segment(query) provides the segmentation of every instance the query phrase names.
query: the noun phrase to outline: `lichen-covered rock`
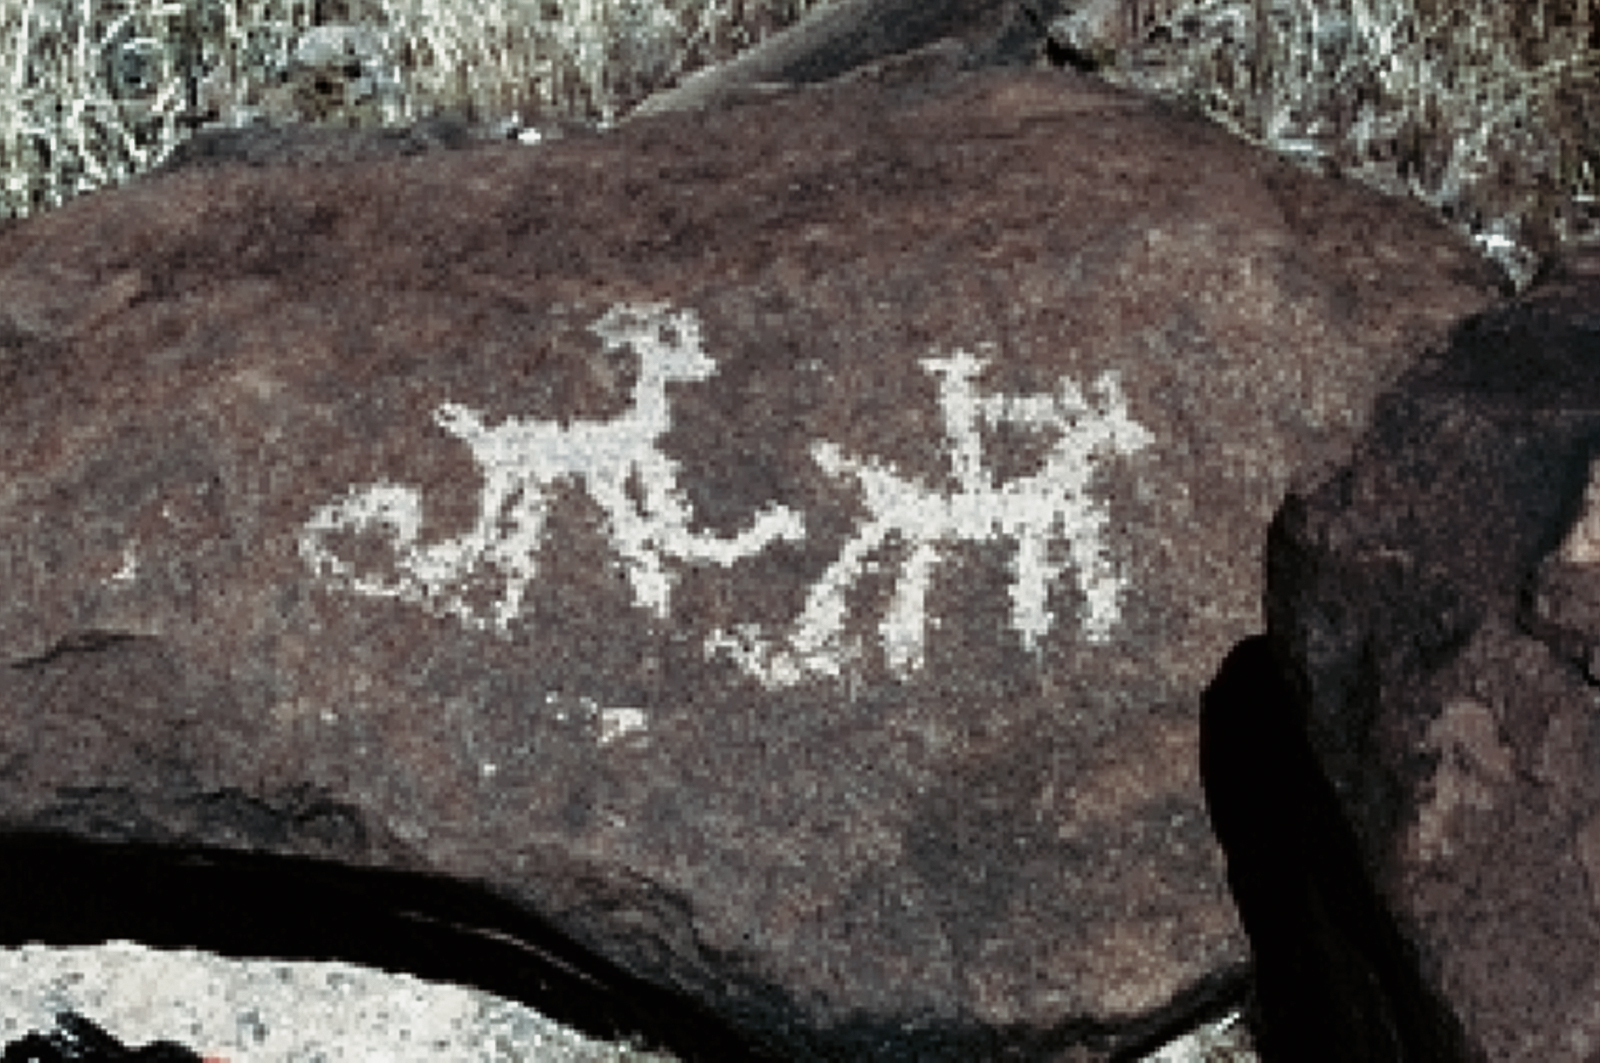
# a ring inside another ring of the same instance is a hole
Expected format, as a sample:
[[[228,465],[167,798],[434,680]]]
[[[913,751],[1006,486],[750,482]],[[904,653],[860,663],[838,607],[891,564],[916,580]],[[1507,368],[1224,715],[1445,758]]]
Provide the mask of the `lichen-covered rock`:
[[[643,119],[615,135],[346,163],[185,170],[85,199],[0,234],[0,700],[0,823],[87,838],[243,849],[448,877],[521,905],[619,965],[718,1013],[783,1059],[1104,1058],[1158,1042],[1239,987],[1248,956],[1204,813],[1196,755],[1199,695],[1230,645],[1261,627],[1261,536],[1290,483],[1345,459],[1377,391],[1505,280],[1420,208],[1307,175],[1214,129],[1067,72],[994,70],[902,84],[836,83],[751,106]]]

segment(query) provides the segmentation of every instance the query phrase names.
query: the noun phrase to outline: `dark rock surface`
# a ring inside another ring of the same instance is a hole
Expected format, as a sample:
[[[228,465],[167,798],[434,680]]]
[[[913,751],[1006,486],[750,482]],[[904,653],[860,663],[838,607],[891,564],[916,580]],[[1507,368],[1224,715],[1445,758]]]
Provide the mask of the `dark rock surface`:
[[[0,1063],[205,1063],[199,1055],[175,1042],[161,1041],[139,1047],[127,1046],[101,1028],[91,1020],[70,1011],[58,1016],[57,1029],[45,1034],[30,1034],[7,1045],[0,1055]]]
[[[1262,729],[1294,731],[1311,755],[1281,773],[1327,790],[1329,817],[1303,830],[1304,843],[1280,855],[1282,841],[1240,845],[1218,824],[1232,874],[1236,855],[1282,881],[1300,850],[1337,862],[1349,903],[1337,904],[1290,887],[1273,900],[1237,893],[1265,986],[1314,968],[1361,998],[1320,1016],[1326,1044],[1372,1043],[1370,1051],[1337,1059],[1580,1062],[1600,1055],[1600,737],[1594,647],[1600,645],[1596,465],[1600,446],[1600,257],[1579,251],[1521,298],[1464,321],[1445,346],[1380,399],[1371,429],[1348,467],[1287,499],[1271,529],[1268,609],[1271,644],[1293,697],[1261,709]],[[1306,1026],[1285,995],[1279,1015],[1265,997],[1268,1026]],[[1383,935],[1359,929],[1350,912],[1373,912]],[[1262,760],[1254,744],[1234,760]]]
[[[182,170],[231,165],[268,166],[285,164],[316,165],[414,156],[442,150],[463,150],[496,140],[492,130],[455,115],[439,115],[407,126],[391,128],[346,129],[300,124],[201,129],[177,144],[167,157],[139,180],[148,180]],[[576,123],[546,126],[542,137],[598,135],[598,130]]]
[[[627,120],[675,111],[711,108],[798,86],[813,85],[907,61],[948,71],[998,67],[1027,67],[1049,61],[1049,22],[1072,5],[1061,0],[834,0],[811,8],[795,23],[725,62],[689,74],[681,82],[655,92],[633,109]]]
[[[1199,758],[1210,820],[1227,858],[1227,881],[1250,940],[1254,966],[1250,1018],[1255,1048],[1263,1062],[1347,1063],[1456,1058],[1450,1022],[1422,985],[1398,932],[1366,884],[1355,842],[1297,724],[1294,697],[1266,636],[1252,636],[1233,648],[1204,697]]]
[[[1204,808],[1198,772],[1198,699],[1230,645],[1261,628],[1261,534],[1290,484],[1346,460],[1372,397],[1462,316],[1490,304],[1506,281],[1421,208],[1307,175],[1214,129],[1071,73],[991,70],[914,83],[847,82],[713,113],[660,115],[608,136],[348,162],[187,169],[82,200],[0,234],[0,573],[0,823],[13,832],[442,877],[538,919],[617,969],[706,1009],[758,1050],[787,1059],[1118,1058],[1150,1048],[1242,992],[1248,958]]]

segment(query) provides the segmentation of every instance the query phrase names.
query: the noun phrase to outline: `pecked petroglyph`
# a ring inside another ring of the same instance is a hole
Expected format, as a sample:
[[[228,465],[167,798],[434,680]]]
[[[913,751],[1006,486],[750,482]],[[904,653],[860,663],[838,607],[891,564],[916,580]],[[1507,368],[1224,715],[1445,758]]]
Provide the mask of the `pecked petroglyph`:
[[[872,565],[871,556],[896,538],[906,544],[891,604],[879,630],[889,667],[901,678],[923,667],[927,620],[925,602],[932,569],[942,560],[941,545],[1005,536],[1016,542],[1011,589],[1013,625],[1031,652],[1054,621],[1045,603],[1049,586],[1070,560],[1086,600],[1085,636],[1092,642],[1106,641],[1119,616],[1118,601],[1124,582],[1103,546],[1107,513],[1087,494],[1096,456],[1135,452],[1153,442],[1153,434],[1129,419],[1116,372],[1104,372],[1097,382],[1105,410],[1093,408],[1073,382],[1061,380],[1058,395],[977,395],[972,381],[987,362],[960,351],[951,357],[922,359],[922,367],[940,375],[940,399],[958,493],[942,495],[872,459],[845,456],[835,444],[823,440],[812,445],[813,459],[832,476],[857,479],[872,515],[814,586],[795,628],[776,645],[753,625],[741,625],[733,634],[715,630],[707,643],[707,654],[724,651],[767,686],[790,686],[815,673],[838,677],[842,663],[859,657],[860,649],[845,640],[846,592]],[[983,463],[978,419],[992,427],[1007,424],[1060,433],[1040,471],[996,485]],[[1049,560],[1050,540],[1059,534],[1068,540],[1068,559]]]
[[[420,492],[408,486],[377,484],[352,493],[342,502],[320,508],[306,525],[300,539],[301,556],[319,573],[330,573],[357,593],[401,598],[447,611],[474,627],[504,630],[520,612],[525,590],[535,577],[549,490],[559,480],[577,477],[608,516],[610,539],[623,556],[637,600],[663,618],[669,615],[672,576],[662,566],[663,557],[730,564],[761,551],[773,539],[800,539],[805,533],[799,516],[781,505],[766,507],[748,529],[729,539],[689,532],[690,513],[677,482],[677,463],[658,449],[655,441],[671,427],[664,386],[669,381],[700,381],[714,374],[717,365],[702,350],[698,325],[691,313],[670,314],[660,305],[618,306],[590,327],[609,348],[626,343],[640,355],[641,366],[629,410],[614,420],[559,422],[510,419],[495,427],[486,426],[475,412],[457,403],[444,403],[434,412],[437,423],[467,444],[485,474],[486,485],[476,526],[464,535],[426,547],[416,544],[421,519]],[[388,583],[362,578],[323,546],[322,538],[334,529],[367,527],[386,523],[395,534],[400,579]],[[457,591],[476,571],[491,567],[505,574],[505,592],[491,621],[483,620]],[[635,474],[644,491],[642,510],[627,497],[625,484]]]
[[[1085,601],[1084,633],[1090,641],[1106,641],[1120,617],[1118,601],[1125,582],[1104,545],[1108,514],[1087,492],[1100,460],[1144,449],[1155,437],[1129,417],[1115,371],[1100,374],[1093,405],[1073,382],[1062,379],[1056,392],[1030,395],[980,394],[973,382],[987,361],[959,351],[950,357],[922,359],[923,369],[940,377],[940,402],[956,492],[934,490],[873,457],[850,456],[826,439],[811,444],[812,459],[830,476],[856,482],[871,513],[809,592],[805,609],[789,631],[772,636],[753,624],[713,630],[703,645],[708,658],[723,653],[747,674],[770,686],[791,686],[812,675],[836,675],[863,651],[846,637],[847,594],[885,550],[901,547],[892,601],[878,629],[886,662],[902,678],[924,666],[928,580],[954,543],[1010,538],[1017,545],[1011,568],[1012,622],[1031,651],[1055,621],[1046,604],[1050,584],[1071,566]],[[404,599],[451,615],[476,628],[506,633],[535,577],[550,489],[560,480],[576,479],[607,514],[609,538],[624,559],[637,604],[667,619],[674,576],[666,561],[733,563],[760,553],[775,540],[799,541],[806,534],[801,516],[783,505],[768,505],[745,530],[727,538],[690,532],[691,514],[677,481],[678,465],[656,445],[671,425],[665,382],[708,380],[717,365],[704,351],[695,315],[652,304],[616,307],[591,327],[611,348],[626,343],[639,355],[641,367],[630,409],[614,420],[559,422],[511,419],[492,427],[461,403],[442,403],[435,421],[469,446],[487,481],[475,526],[462,535],[427,546],[418,542],[422,504],[417,488],[389,483],[368,484],[317,510],[301,529],[301,557],[320,576],[357,594]],[[998,483],[984,463],[979,424],[1054,433],[1055,439],[1039,471]],[[390,530],[397,575],[391,579],[360,576],[323,542],[331,532],[378,527]],[[463,597],[463,587],[490,570],[503,581],[503,593],[487,618]],[[642,487],[642,501],[631,500],[624,487],[632,476]],[[1065,556],[1051,557],[1057,539],[1066,541]]]

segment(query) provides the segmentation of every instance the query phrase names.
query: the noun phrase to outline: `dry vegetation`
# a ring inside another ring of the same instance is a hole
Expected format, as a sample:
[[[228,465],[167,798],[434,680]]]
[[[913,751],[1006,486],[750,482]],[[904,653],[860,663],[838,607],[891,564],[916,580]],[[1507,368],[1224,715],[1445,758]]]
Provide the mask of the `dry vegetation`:
[[[1145,45],[1119,57],[1106,79],[1152,93],[1184,99],[1246,139],[1394,193],[1420,197],[1473,238],[1524,286],[1543,258],[1561,246],[1600,238],[1594,204],[1600,154],[1600,112],[1596,60],[1600,55],[1600,5],[1587,0],[1216,0],[1193,3],[1150,35]]]
[[[402,125],[428,115],[448,112],[476,121],[569,117],[606,122],[681,72],[720,62],[797,18],[815,0],[508,0],[401,1],[392,5],[361,0],[0,0],[0,218],[57,206],[75,194],[120,183],[157,165],[178,141],[202,123],[309,122],[342,125]],[[370,28],[374,46],[348,55],[316,50],[332,40],[306,31],[340,23]]]
[[[23,216],[145,172],[201,123],[241,125],[254,121],[398,126],[435,113],[526,123],[563,116],[606,125],[650,92],[683,74],[729,57],[826,0],[402,0],[56,0],[0,0],[0,216]],[[1197,0],[1180,9],[1103,73],[1109,80],[1186,101],[1250,140],[1395,192],[1419,196],[1472,235],[1525,284],[1541,258],[1563,244],[1593,238],[1597,148],[1596,67],[1600,22],[1593,0]],[[316,57],[312,27],[341,23],[365,26],[374,33],[370,49]]]

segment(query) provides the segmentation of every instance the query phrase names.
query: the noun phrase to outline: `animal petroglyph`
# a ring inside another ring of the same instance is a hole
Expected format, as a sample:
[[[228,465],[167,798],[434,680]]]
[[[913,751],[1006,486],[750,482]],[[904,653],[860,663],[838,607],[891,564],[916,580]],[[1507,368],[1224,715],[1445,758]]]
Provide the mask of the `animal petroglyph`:
[[[787,633],[771,637],[754,624],[713,630],[703,645],[708,658],[721,653],[767,686],[791,686],[814,674],[836,676],[863,651],[846,637],[847,592],[878,564],[872,558],[895,544],[904,544],[891,604],[879,628],[886,661],[901,679],[924,666],[929,577],[954,543],[1010,538],[1015,542],[1011,590],[1013,624],[1030,652],[1055,621],[1046,604],[1051,582],[1071,564],[1085,604],[1084,635],[1105,642],[1120,617],[1118,601],[1125,582],[1104,546],[1107,512],[1087,493],[1099,460],[1144,449],[1155,437],[1129,417],[1115,371],[1100,374],[1095,405],[1070,380],[1060,380],[1057,392],[1029,395],[979,394],[974,381],[988,361],[961,352],[920,361],[922,368],[940,377],[939,398],[957,490],[953,494],[930,488],[875,458],[849,456],[831,441],[812,442],[811,457],[831,477],[855,481],[871,514],[810,590],[803,613]],[[763,508],[746,530],[727,538],[690,532],[691,514],[677,482],[678,464],[656,447],[672,421],[664,390],[667,381],[705,381],[716,373],[693,314],[652,304],[617,306],[591,327],[610,348],[625,343],[639,354],[641,367],[630,409],[613,421],[572,423],[511,419],[492,427],[461,403],[444,403],[434,412],[437,423],[468,445],[486,480],[476,525],[463,535],[430,545],[418,544],[422,504],[417,488],[387,483],[369,485],[317,510],[301,530],[300,553],[314,572],[359,594],[400,598],[452,614],[474,627],[506,632],[535,576],[550,489],[558,480],[577,479],[608,515],[610,539],[625,560],[636,601],[662,619],[669,617],[673,576],[664,561],[732,563],[758,554],[776,540],[798,541],[806,535],[800,514],[776,504]],[[979,425],[1020,427],[1056,436],[1039,470],[998,483],[984,463]],[[333,531],[387,528],[394,544],[397,579],[365,577],[327,548],[325,540]],[[505,586],[491,617],[483,618],[461,593],[467,584],[492,569]],[[643,488],[637,504],[625,490],[631,477]],[[1053,539],[1067,540],[1065,556],[1052,557]]]
[[[698,325],[691,313],[669,314],[660,304],[616,307],[590,328],[611,348],[625,343],[640,355],[640,368],[630,407],[619,419],[570,423],[511,419],[490,428],[468,407],[446,402],[434,412],[438,424],[465,442],[484,471],[486,484],[476,526],[464,535],[429,546],[416,544],[421,521],[420,494],[414,487],[389,484],[372,485],[316,512],[299,539],[302,556],[318,573],[330,575],[358,593],[402,598],[448,611],[474,627],[504,630],[520,612],[526,589],[535,577],[549,490],[559,480],[577,477],[608,516],[610,539],[622,555],[637,599],[664,620],[670,611],[671,574],[662,569],[663,556],[728,565],[759,552],[774,539],[800,539],[805,533],[800,517],[783,506],[769,506],[757,516],[753,526],[729,539],[689,532],[690,511],[677,484],[677,463],[657,448],[656,440],[671,427],[664,386],[669,381],[700,381],[714,374],[717,365],[702,350]],[[338,528],[360,529],[386,524],[396,536],[398,581],[386,582],[363,577],[325,548],[322,538]],[[505,590],[491,621],[483,620],[457,590],[479,570],[491,567],[504,574]],[[629,499],[625,486],[632,475],[643,490],[642,506]]]
[[[1071,381],[1061,380],[1059,394],[978,396],[972,382],[987,361],[959,351],[951,357],[922,359],[920,365],[941,377],[940,398],[958,492],[950,495],[930,490],[875,460],[845,456],[833,442],[813,443],[812,458],[832,476],[856,478],[872,515],[810,591],[804,612],[782,645],[775,646],[753,625],[741,625],[731,634],[717,630],[707,642],[707,652],[726,651],[748,672],[770,686],[790,686],[813,674],[838,675],[841,663],[859,658],[860,648],[845,641],[846,591],[871,567],[870,558],[894,537],[908,544],[888,611],[879,629],[889,666],[900,678],[923,667],[927,622],[925,603],[932,568],[941,560],[941,544],[992,539],[997,532],[1016,541],[1011,591],[1013,624],[1031,652],[1054,620],[1046,605],[1047,588],[1068,562],[1049,560],[1050,538],[1064,535],[1088,605],[1084,633],[1090,641],[1105,641],[1119,617],[1118,598],[1124,582],[1102,545],[1107,514],[1087,493],[1096,455],[1136,452],[1154,440],[1150,432],[1129,419],[1116,372],[1104,372],[1097,382],[1105,410],[1095,410]],[[1060,432],[1040,471],[996,485],[983,462],[978,420],[992,427],[1007,424]]]

